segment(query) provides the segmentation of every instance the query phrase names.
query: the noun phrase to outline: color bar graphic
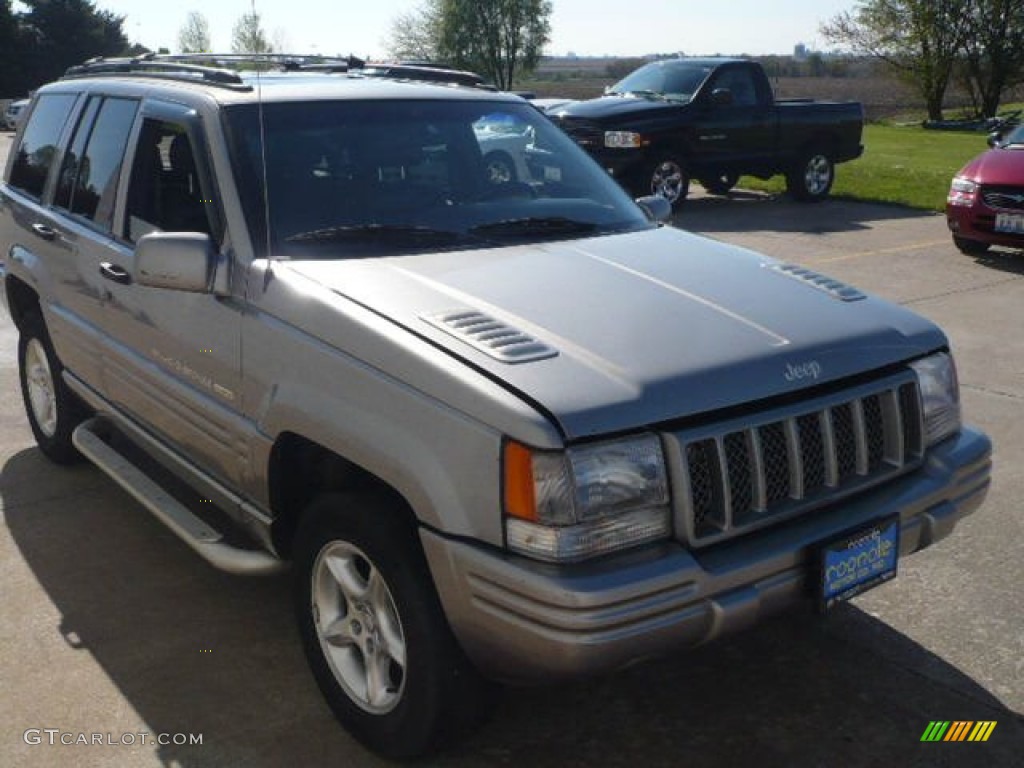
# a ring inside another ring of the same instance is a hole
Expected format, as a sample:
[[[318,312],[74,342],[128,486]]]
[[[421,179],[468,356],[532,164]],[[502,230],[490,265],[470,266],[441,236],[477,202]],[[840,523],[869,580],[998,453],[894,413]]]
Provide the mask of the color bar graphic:
[[[998,721],[930,721],[919,741],[926,742],[961,742],[965,741],[980,742],[988,741]]]

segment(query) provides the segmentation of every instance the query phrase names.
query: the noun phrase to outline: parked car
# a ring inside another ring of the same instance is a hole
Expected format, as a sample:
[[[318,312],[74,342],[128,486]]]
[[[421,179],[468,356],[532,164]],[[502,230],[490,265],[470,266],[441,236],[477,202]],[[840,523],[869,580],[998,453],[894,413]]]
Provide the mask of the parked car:
[[[994,244],[1019,249],[1024,247],[1024,126],[1018,126],[989,136],[990,149],[973,158],[953,178],[947,199],[946,211],[947,223],[957,248],[967,255],[982,255]]]
[[[857,158],[862,154],[863,107],[858,103],[802,100],[775,100],[768,77],[759,63],[741,59],[715,58],[680,58],[650,62],[607,89],[604,97],[547,109],[548,113],[634,195],[658,194],[677,207],[686,199],[692,178],[697,180],[711,193],[726,194],[744,173],[765,178],[785,173],[789,192],[799,200],[816,201],[827,197],[832,187],[836,164]]]
[[[477,88],[308,71],[256,76],[160,58],[87,63],[39,90],[0,183],[1,294],[18,331],[19,378],[28,421],[40,451],[56,463],[90,459],[211,565],[239,574],[272,573],[291,561],[298,631],[315,681],[340,721],[361,741],[385,755],[404,758],[437,749],[481,722],[494,681],[544,683],[603,672],[715,640],[780,611],[815,606],[822,611],[896,576],[900,560],[951,534],[959,520],[979,508],[991,481],[991,441],[962,421],[955,365],[947,337],[930,320],[812,271],[663,225],[671,206],[660,196],[633,201],[583,150],[526,100]],[[516,180],[495,181],[484,157],[505,139],[524,143]],[[170,493],[157,463],[178,478]]]
[[[5,129],[15,131],[22,116],[30,101],[29,99],[20,99],[9,103],[3,115],[3,121]]]

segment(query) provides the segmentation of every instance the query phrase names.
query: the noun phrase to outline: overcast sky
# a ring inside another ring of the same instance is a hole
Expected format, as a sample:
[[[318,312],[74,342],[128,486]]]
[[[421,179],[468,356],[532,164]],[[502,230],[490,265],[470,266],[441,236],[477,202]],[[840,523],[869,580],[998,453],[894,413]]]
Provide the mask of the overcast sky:
[[[684,52],[688,54],[791,53],[794,45],[801,42],[815,48],[827,48],[818,31],[821,22],[856,5],[856,0],[648,0],[644,2],[620,2],[616,0],[553,0],[551,41],[546,52],[553,55],[638,55],[655,52]],[[290,53],[358,54],[375,58],[385,56],[392,19],[421,5],[415,0],[256,0],[256,10],[261,14],[267,35],[286,43]],[[201,11],[209,22],[215,51],[229,51],[232,26],[240,15],[250,10],[250,0],[190,0],[156,3],[152,0],[95,0],[97,7],[126,16],[123,28],[130,40],[154,49],[164,46],[176,52],[177,34],[189,10]]]

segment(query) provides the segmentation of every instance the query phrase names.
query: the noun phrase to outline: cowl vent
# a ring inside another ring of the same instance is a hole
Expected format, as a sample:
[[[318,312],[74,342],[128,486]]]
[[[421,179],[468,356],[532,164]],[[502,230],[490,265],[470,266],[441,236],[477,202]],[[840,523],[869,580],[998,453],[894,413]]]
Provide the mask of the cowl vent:
[[[424,321],[499,361],[510,364],[530,362],[557,356],[557,350],[506,323],[477,310],[463,309],[422,316]]]

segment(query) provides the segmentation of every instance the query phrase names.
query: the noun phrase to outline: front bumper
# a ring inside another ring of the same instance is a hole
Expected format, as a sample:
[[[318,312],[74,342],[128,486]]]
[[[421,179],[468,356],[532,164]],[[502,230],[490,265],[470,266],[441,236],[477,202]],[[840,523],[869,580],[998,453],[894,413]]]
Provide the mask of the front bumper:
[[[971,207],[947,205],[946,214],[947,226],[953,235],[969,240],[1018,249],[1024,248],[1024,235],[1009,233],[995,232],[996,211],[977,204]],[[1006,211],[1010,213],[1019,213],[1019,211]]]
[[[452,628],[469,657],[486,676],[510,682],[540,682],[612,670],[680,648],[698,645],[747,627],[768,616],[812,600],[817,546],[838,534],[897,513],[901,518],[900,555],[907,555],[946,537],[960,519],[978,508],[988,492],[991,469],[991,443],[984,434],[968,428],[932,450],[923,466],[913,473],[847,502],[706,550],[691,551],[674,542],[666,542],[592,562],[569,566],[552,566],[447,538],[423,528],[421,537],[438,592]]]

